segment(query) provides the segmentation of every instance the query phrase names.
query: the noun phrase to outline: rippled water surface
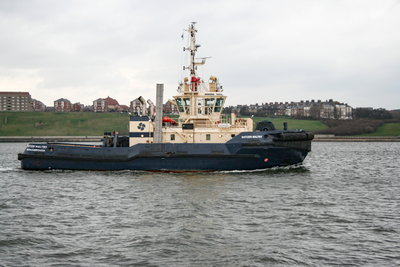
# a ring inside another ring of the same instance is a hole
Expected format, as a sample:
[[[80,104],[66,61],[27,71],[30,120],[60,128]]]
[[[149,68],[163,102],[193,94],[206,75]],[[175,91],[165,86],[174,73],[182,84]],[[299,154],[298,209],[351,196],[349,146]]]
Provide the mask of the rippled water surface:
[[[302,166],[258,172],[205,173],[187,174],[138,172],[24,171],[19,168],[17,153],[22,152],[26,144],[1,144],[0,145],[0,266],[284,266],[295,265],[318,266],[325,265],[400,266],[400,143],[313,143],[313,150]]]

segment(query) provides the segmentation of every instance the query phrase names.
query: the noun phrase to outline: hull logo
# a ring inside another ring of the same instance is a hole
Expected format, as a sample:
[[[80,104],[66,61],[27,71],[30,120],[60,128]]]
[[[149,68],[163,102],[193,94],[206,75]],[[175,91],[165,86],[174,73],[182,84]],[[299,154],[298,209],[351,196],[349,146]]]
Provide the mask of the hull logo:
[[[143,123],[138,123],[140,124],[136,127],[140,130],[143,131],[145,129],[146,125]]]

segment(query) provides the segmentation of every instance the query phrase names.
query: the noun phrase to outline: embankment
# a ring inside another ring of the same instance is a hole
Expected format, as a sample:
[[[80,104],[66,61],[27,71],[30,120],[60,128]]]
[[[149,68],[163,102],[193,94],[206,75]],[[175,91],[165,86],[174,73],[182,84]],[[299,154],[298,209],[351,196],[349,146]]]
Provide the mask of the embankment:
[[[316,142],[400,142],[400,136],[346,136],[320,135],[316,135],[313,141]]]

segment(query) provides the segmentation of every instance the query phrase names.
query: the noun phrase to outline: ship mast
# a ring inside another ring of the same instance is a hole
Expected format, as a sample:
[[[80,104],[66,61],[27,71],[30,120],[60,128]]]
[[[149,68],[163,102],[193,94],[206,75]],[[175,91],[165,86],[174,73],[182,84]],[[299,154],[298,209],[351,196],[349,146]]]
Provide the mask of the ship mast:
[[[196,22],[192,22],[189,26],[189,28],[185,31],[188,31],[190,36],[190,42],[188,47],[184,47],[184,51],[189,51],[190,53],[190,59],[189,66],[184,66],[184,70],[188,69],[189,71],[190,69],[190,75],[193,77],[197,77],[197,65],[201,65],[205,64],[205,58],[203,58],[201,62],[196,62],[195,59],[196,52],[197,50],[200,46],[199,44],[196,44],[196,36],[197,30],[195,27]]]

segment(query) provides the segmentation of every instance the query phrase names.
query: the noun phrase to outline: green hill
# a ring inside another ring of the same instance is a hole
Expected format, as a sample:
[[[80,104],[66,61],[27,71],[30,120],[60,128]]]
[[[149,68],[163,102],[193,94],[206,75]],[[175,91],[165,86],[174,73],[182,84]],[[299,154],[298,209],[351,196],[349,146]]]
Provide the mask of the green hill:
[[[128,129],[129,115],[125,113],[110,113],[76,112],[66,113],[42,112],[0,112],[0,136],[97,136],[101,135],[106,131],[117,131],[123,134],[128,134]],[[277,129],[283,129],[283,122],[288,122],[288,129],[301,129],[317,133],[328,129],[328,125],[316,120],[302,120],[283,117],[278,118],[254,117],[253,119],[255,123],[264,120],[268,120],[272,121]],[[371,136],[396,136],[400,135],[400,123],[386,123],[381,126],[373,133],[367,134]]]
[[[400,123],[386,123],[379,127],[378,127],[377,131],[376,131],[372,133],[362,135],[364,136],[400,136]]]
[[[319,121],[315,120],[305,120],[295,119],[284,117],[277,118],[261,117],[254,117],[253,119],[255,124],[263,120],[268,120],[272,122],[275,126],[276,129],[283,129],[283,123],[286,122],[288,123],[288,129],[301,129],[309,131],[316,132],[327,129],[329,127],[328,126]]]
[[[128,134],[128,127],[129,115],[125,113],[96,113],[92,112],[66,113],[42,112],[0,112],[0,136],[93,136],[102,135],[106,131],[117,131],[123,134]]]
[[[117,131],[123,134],[128,134],[128,127],[129,115],[125,113],[110,113],[76,112],[65,113],[43,112],[0,112],[0,136],[85,136],[102,135],[104,131]],[[328,127],[319,121],[309,120],[299,120],[287,118],[275,118],[253,117],[255,124],[260,121],[265,120],[269,120],[273,122],[277,129],[281,129],[284,122],[288,122],[289,129],[302,129],[312,131],[324,130]]]

